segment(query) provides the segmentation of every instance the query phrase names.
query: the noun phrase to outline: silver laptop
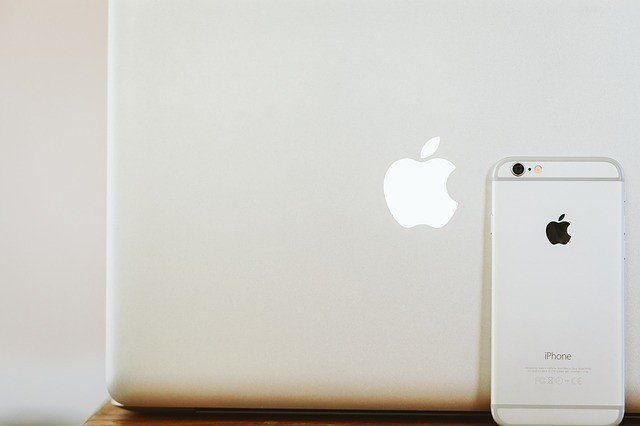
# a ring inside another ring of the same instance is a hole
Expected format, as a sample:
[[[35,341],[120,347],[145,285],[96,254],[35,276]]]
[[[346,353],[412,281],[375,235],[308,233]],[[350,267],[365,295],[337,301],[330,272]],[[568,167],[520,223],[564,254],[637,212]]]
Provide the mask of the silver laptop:
[[[640,217],[640,58],[640,3],[587,1],[396,1],[388,0],[248,1],[110,1],[109,78],[108,384],[113,399],[127,406],[398,410],[485,410],[489,403],[490,264],[489,260],[488,173],[493,164],[507,155],[568,156],[607,156],[619,160],[627,174],[627,411],[640,411]]]

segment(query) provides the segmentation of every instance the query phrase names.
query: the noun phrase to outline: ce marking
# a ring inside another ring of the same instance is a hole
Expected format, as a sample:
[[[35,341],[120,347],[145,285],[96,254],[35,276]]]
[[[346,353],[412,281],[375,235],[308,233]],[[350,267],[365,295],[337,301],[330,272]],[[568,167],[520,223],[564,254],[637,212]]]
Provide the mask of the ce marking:
[[[548,385],[567,385],[580,386],[583,384],[582,377],[574,377],[570,378],[558,376],[536,376],[534,380],[535,380],[535,384]]]

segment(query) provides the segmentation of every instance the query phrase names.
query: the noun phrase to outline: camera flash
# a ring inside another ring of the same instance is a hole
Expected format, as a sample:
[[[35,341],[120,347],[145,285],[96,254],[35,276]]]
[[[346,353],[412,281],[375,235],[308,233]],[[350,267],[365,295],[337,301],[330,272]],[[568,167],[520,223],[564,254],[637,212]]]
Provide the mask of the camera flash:
[[[537,173],[541,173],[542,171],[542,166],[538,165],[536,165],[534,169],[534,172]]]

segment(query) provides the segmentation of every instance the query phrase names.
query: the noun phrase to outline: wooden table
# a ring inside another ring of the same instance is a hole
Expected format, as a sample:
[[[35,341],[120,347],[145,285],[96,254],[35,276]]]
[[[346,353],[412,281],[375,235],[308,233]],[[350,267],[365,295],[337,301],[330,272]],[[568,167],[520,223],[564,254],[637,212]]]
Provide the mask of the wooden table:
[[[494,424],[489,413],[481,413],[449,414],[445,413],[415,414],[357,413],[327,413],[293,412],[284,413],[279,411],[242,413],[221,410],[204,412],[192,410],[158,410],[143,412],[130,411],[113,405],[108,401],[87,420],[85,425],[90,426],[133,425],[168,425],[189,426],[213,424],[236,425],[337,425],[359,425],[357,426],[386,424],[397,425],[489,425]],[[624,420],[623,425],[640,425],[640,417],[629,417]]]
[[[113,405],[108,401],[87,420],[85,425],[90,426],[125,425],[174,425],[186,426],[214,424],[237,425],[355,425],[363,426],[368,425],[390,424],[395,425],[489,425],[494,424],[489,413],[448,414],[444,413],[432,414],[417,414],[357,413],[348,412],[339,414],[296,411],[292,412],[273,411],[269,412],[233,412],[225,410],[210,411],[180,410],[158,410],[142,412],[131,411]]]

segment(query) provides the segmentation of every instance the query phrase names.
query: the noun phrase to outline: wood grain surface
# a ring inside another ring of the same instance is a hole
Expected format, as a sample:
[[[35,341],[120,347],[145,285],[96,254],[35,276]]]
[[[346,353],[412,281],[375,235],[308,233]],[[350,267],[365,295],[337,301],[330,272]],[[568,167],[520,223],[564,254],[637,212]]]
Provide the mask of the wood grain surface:
[[[459,413],[399,413],[377,412],[370,413],[356,412],[316,412],[294,411],[290,412],[276,411],[264,411],[238,412],[227,410],[217,410],[199,411],[191,409],[177,410],[162,410],[158,409],[141,411],[129,410],[114,405],[107,401],[86,421],[85,425],[92,426],[131,425],[169,425],[188,426],[217,424],[230,425],[334,425],[338,426],[347,425],[385,425],[489,425],[494,424],[490,414],[485,412]],[[640,416],[636,415],[626,416],[622,425],[640,425]]]
[[[272,411],[237,412],[226,410],[196,411],[191,409],[179,410],[156,410],[136,411],[126,409],[113,405],[108,400],[88,419],[85,425],[92,426],[123,425],[204,425],[213,424],[236,425],[330,425],[377,425],[381,424],[400,425],[487,425],[494,424],[489,413],[394,413],[376,412],[372,413],[354,412],[314,412],[296,411],[290,412]]]

